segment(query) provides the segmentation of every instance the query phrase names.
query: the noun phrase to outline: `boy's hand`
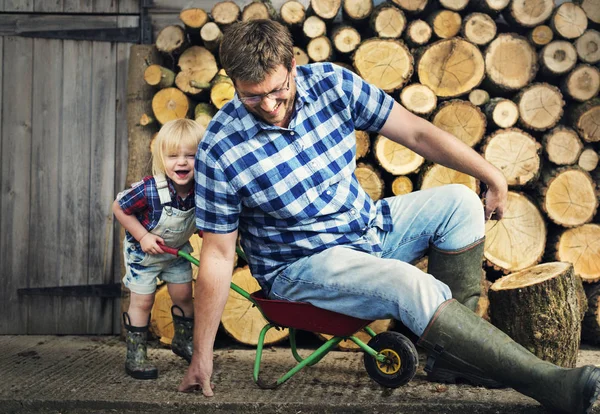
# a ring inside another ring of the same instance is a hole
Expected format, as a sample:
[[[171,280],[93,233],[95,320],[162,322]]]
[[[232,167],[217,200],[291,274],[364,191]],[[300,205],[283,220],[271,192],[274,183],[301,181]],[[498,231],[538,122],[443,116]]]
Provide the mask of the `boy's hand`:
[[[139,240],[142,251],[149,254],[160,254],[164,253],[164,252],[159,245],[159,243],[164,245],[164,242],[162,238],[152,233],[148,232]]]

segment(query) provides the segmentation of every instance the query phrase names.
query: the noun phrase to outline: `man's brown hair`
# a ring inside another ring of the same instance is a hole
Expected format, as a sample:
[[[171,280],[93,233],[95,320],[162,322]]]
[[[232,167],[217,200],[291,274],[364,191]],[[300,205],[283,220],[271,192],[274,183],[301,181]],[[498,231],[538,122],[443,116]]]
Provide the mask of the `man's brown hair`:
[[[290,34],[286,27],[275,21],[261,19],[235,23],[226,30],[220,46],[219,54],[221,63],[230,78],[252,83],[260,83],[281,64],[286,68],[291,69],[293,57],[293,42]]]

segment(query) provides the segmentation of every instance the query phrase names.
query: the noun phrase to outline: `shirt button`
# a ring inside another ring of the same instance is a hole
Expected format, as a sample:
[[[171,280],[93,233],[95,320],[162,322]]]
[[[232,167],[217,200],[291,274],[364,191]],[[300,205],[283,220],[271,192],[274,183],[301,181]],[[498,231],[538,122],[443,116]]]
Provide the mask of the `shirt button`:
[[[332,194],[331,190],[327,190],[326,193],[327,195],[331,195]]]
[[[294,133],[296,132],[292,131],[291,130],[290,135],[294,136],[296,134]]]
[[[355,209],[351,209],[350,212],[352,215],[356,215],[357,211]]]

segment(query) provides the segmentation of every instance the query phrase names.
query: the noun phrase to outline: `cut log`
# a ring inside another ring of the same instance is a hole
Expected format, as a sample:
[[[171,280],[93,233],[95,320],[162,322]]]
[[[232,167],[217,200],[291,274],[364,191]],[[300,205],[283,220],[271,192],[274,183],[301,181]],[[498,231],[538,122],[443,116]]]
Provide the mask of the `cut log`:
[[[189,70],[180,71],[175,78],[175,83],[178,88],[187,95],[198,100],[198,96],[210,88],[210,81],[205,80],[208,78],[205,71],[200,69],[198,70]]]
[[[485,67],[483,57],[477,46],[460,38],[454,38],[439,41],[426,47],[419,59],[417,66],[419,81],[433,90],[438,97],[450,98],[459,96],[468,93],[479,85],[485,76]]]
[[[502,277],[492,284],[488,293],[490,302],[490,317],[493,324],[539,358],[565,368],[572,368],[576,366],[581,334],[582,306],[584,295],[581,280],[575,275],[571,263],[552,262],[538,265],[528,269]]]
[[[333,54],[333,46],[331,42],[327,36],[321,36],[316,38],[311,39],[307,46],[307,54],[312,61],[317,62],[321,62],[328,61],[332,60]]]
[[[215,54],[217,54],[223,34],[221,30],[217,24],[213,22],[209,22],[204,25],[200,31],[200,35],[202,43],[206,49]]]
[[[581,36],[585,31],[587,29],[588,21],[585,11],[579,6],[571,2],[566,2],[559,5],[554,11],[550,20],[550,25],[555,32],[560,36],[566,39],[575,39]]]
[[[460,31],[462,24],[462,18],[459,13],[449,10],[439,10],[432,13],[428,18],[428,22],[431,26],[435,35],[441,39],[448,39],[457,35]]]
[[[526,28],[534,27],[543,23],[549,19],[554,9],[554,0],[528,0],[526,1],[515,1],[511,2],[507,9],[509,13],[504,13],[504,16],[509,23],[513,23]]]
[[[190,8],[180,11],[179,18],[184,25],[187,34],[191,43],[194,44],[200,44],[201,40],[200,35],[200,30],[205,24],[209,22],[209,17],[205,10],[198,8]]]
[[[241,15],[241,21],[248,21],[262,19],[274,19],[276,16],[276,12],[268,2],[254,1],[244,6]]]
[[[600,98],[595,98],[573,107],[571,114],[571,121],[573,126],[581,138],[586,142],[591,143],[600,141]]]
[[[214,4],[211,10],[210,14],[214,22],[221,28],[226,27],[239,20],[241,12],[240,8],[235,2],[231,1],[222,1]]]
[[[563,75],[572,70],[577,62],[577,53],[575,47],[570,42],[562,40],[558,40],[550,43],[542,48],[539,54],[539,63],[543,73],[547,76],[556,76]]]
[[[486,118],[482,111],[476,106],[467,101],[455,99],[441,103],[436,111],[431,120],[434,125],[458,138],[466,144],[473,148],[476,145],[483,139],[486,129]]]
[[[469,5],[472,5],[474,9],[490,15],[495,16],[505,9],[509,4],[511,0],[471,0]]]
[[[461,11],[465,9],[468,5],[469,4],[469,0],[439,0],[440,5],[446,9],[454,11]]]
[[[573,69],[570,73],[565,76],[561,83],[561,91],[571,99],[581,102],[589,100],[596,96],[600,90],[600,70],[593,66],[586,64],[580,64]]]
[[[392,0],[392,2],[405,12],[412,14],[417,14],[423,11],[426,7],[429,1],[430,0]]]
[[[169,25],[160,30],[157,35],[155,45],[158,51],[171,58],[172,61],[188,47],[189,45],[184,29],[178,25]]]
[[[218,108],[209,103],[198,103],[195,108],[194,113],[194,117],[196,121],[206,129],[206,128],[216,113]]]
[[[267,322],[259,310],[249,301],[234,291],[230,289],[228,299],[224,308],[221,319],[221,324],[224,331],[235,340],[243,344],[250,345],[257,345],[260,332]],[[257,291],[260,287],[257,281],[252,276],[248,266],[235,269],[233,273],[232,282],[240,287],[250,293]],[[279,342],[285,339],[289,336],[289,329],[284,328],[282,329],[270,329],[265,337],[264,344],[269,345]]]
[[[145,113],[141,115],[139,123],[142,126],[146,126],[151,124],[155,122],[156,120],[152,117]]]
[[[357,73],[368,82],[382,89],[387,92],[392,92],[402,87],[412,75],[414,66],[413,57],[404,43],[398,40],[390,39],[381,39],[373,38],[362,42],[356,51],[353,63]]]
[[[534,78],[538,69],[536,51],[524,37],[511,33],[499,35],[490,43],[485,52],[485,68],[488,79],[495,87],[505,91],[514,91],[519,90],[529,84]]]
[[[363,162],[359,162],[356,167],[355,174],[361,186],[368,194],[372,200],[376,201],[384,197],[385,191],[385,184],[379,171],[370,164]]]
[[[588,309],[584,317],[582,324],[582,340],[592,344],[600,344],[600,283],[593,284],[588,284],[584,285],[585,290],[588,301]]]
[[[191,70],[199,70],[203,72],[202,81],[205,82],[210,82],[214,77],[218,71],[218,68],[216,60],[213,54],[205,48],[200,46],[192,46],[185,50],[179,58],[178,65],[182,71]]]
[[[343,20],[351,23],[358,27],[364,22],[368,19],[373,11],[374,6],[372,0],[344,0],[342,3]]]
[[[429,116],[435,109],[437,105],[437,97],[433,91],[428,87],[419,83],[414,83],[403,88],[400,93],[400,100],[403,106],[410,111],[420,116],[425,117]]]
[[[301,2],[294,0],[288,0],[281,6],[280,11],[280,18],[283,24],[289,27],[291,32],[293,33],[302,27],[303,24],[306,19],[306,11],[304,6]]]
[[[169,69],[158,65],[155,64],[148,66],[144,72],[144,79],[148,85],[155,86],[161,89],[163,88],[170,87],[173,85],[175,78],[175,73]]]
[[[398,8],[387,3],[383,3],[376,8],[375,8],[370,17],[370,28],[376,33],[377,37],[395,39],[399,38],[402,34],[406,26],[406,18],[403,12]]]
[[[547,83],[535,83],[528,86],[516,95],[515,100],[519,108],[520,117],[518,122],[525,128],[539,131],[543,131],[554,127],[562,117],[565,103],[558,88]]]
[[[581,36],[575,41],[574,45],[576,49],[579,58],[582,62],[591,64],[595,64],[600,62],[600,32],[592,29],[589,29]]]
[[[535,183],[540,174],[541,164],[541,160],[539,155],[541,151],[541,146],[532,136],[521,130],[516,128],[498,130],[491,134],[485,141],[482,151],[484,158],[502,172],[511,188],[518,188],[530,185]]]
[[[579,4],[585,12],[589,20],[597,24],[600,24],[600,0],[575,0],[574,3]]]
[[[387,138],[382,135],[378,135],[374,141],[373,146],[373,154],[379,165],[386,171],[393,175],[404,175],[416,172],[424,162],[424,158],[404,146],[393,141]]]
[[[561,167],[554,169],[545,169],[542,173],[538,188],[540,204],[550,220],[563,227],[576,227],[591,221],[596,213],[598,205],[598,195],[595,183],[589,173],[577,167]]]
[[[438,164],[434,164],[430,163],[420,170],[418,181],[418,188],[421,190],[451,184],[462,184],[469,188],[476,193],[479,193],[479,184],[477,180],[471,176]]]
[[[310,8],[314,14],[322,19],[327,22],[331,22],[337,15],[340,9],[342,4],[342,0],[310,0]]]
[[[577,162],[583,149],[583,144],[577,134],[573,129],[563,126],[557,126],[543,136],[543,146],[544,152],[549,161],[559,166],[567,165],[571,165]]]
[[[431,26],[427,22],[423,20],[418,19],[410,22],[406,30],[405,34],[404,39],[409,46],[413,47],[417,47],[425,45],[430,41],[433,32]]]
[[[152,107],[155,119],[162,124],[175,119],[186,118],[191,108],[191,103],[188,97],[183,92],[176,88],[168,88],[162,89],[156,93],[152,99]]]
[[[398,176],[392,181],[391,188],[393,194],[397,196],[407,194],[413,191],[413,185],[412,181],[409,177],[405,176]]]
[[[483,89],[475,89],[469,93],[469,102],[476,106],[482,106],[489,102],[490,98],[489,92]]]
[[[307,53],[302,49],[296,46],[294,46],[294,56],[297,65],[303,65],[308,64],[310,60]]]
[[[377,320],[373,322],[368,325],[376,334],[387,331],[393,328],[394,324],[393,319],[386,319],[384,320]],[[338,345],[338,349],[342,351],[361,351],[361,348],[352,341],[350,340],[342,340]],[[371,339],[371,336],[362,330],[354,334],[358,339],[366,343]],[[326,334],[316,333],[316,334],[321,340],[326,341],[332,338],[334,336]]]
[[[480,13],[473,13],[466,16],[462,22],[461,33],[464,38],[477,45],[482,46],[486,45],[496,37],[497,31],[497,27],[495,22],[488,14]]]
[[[493,98],[484,106],[484,112],[488,120],[494,125],[500,128],[509,128],[514,126],[519,121],[519,110],[517,104],[510,100],[503,98]]]
[[[235,89],[232,81],[229,77],[225,75],[223,70],[223,74],[219,74],[213,79],[210,93],[210,99],[213,105],[218,109],[220,109],[235,96]]]
[[[577,227],[563,230],[556,236],[554,236],[548,247],[549,252],[548,256],[554,260],[569,262],[573,264],[576,274],[580,276],[585,283],[594,283],[600,281],[600,245],[598,241],[600,240],[600,225],[590,223]]]
[[[540,262],[544,253],[547,235],[546,224],[540,211],[532,201],[524,193],[508,191],[508,199],[503,218],[499,220],[487,220],[486,225],[486,236],[484,256],[487,265],[506,274],[528,268]]]
[[[532,29],[528,34],[528,38],[531,44],[535,47],[540,48],[546,45],[552,41],[554,36],[554,32],[553,32],[552,28],[547,25],[539,25]]]
[[[368,153],[370,149],[370,138],[368,132],[356,130],[355,132],[356,144],[356,159],[364,158]]]
[[[310,16],[304,21],[303,28],[303,32],[305,36],[309,39],[313,39],[322,36],[326,36],[326,24],[322,19],[317,16]]]
[[[579,158],[578,162],[578,166],[585,171],[590,172],[596,169],[598,165],[599,161],[599,155],[593,148],[589,147],[583,150]]]
[[[343,55],[349,55],[353,53],[357,48],[361,42],[361,34],[353,26],[343,24],[333,29],[331,36],[331,40],[336,51]]]

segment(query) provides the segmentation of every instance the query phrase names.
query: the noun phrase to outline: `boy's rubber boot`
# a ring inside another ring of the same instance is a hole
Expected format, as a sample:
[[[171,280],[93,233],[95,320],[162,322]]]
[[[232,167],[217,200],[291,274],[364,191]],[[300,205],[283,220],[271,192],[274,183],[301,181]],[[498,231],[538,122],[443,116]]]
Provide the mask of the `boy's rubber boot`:
[[[472,311],[475,311],[481,294],[482,264],[485,238],[483,238],[460,250],[454,251],[445,251],[432,246],[428,255],[428,273],[448,285],[452,293],[453,298]],[[446,383],[467,382],[476,386],[483,386],[489,388],[503,388],[502,384],[487,377],[480,372],[468,370],[457,370],[443,361],[439,361],[427,375],[428,381]]]
[[[441,361],[459,371],[464,370],[480,373],[513,388],[519,392],[535,399],[550,411],[574,414],[590,413],[600,391],[600,368],[591,365],[571,369],[559,367],[538,358],[498,329],[452,298],[441,304],[432,318],[419,341],[420,345],[432,353],[424,370],[429,370]]]
[[[149,360],[147,356],[147,344],[148,326],[140,327],[131,326],[130,319],[128,313],[124,311],[123,316],[124,326],[127,332],[126,337],[127,353],[126,355],[125,370],[127,374],[136,379],[156,379],[158,376],[158,369]]]
[[[171,311],[175,333],[171,344],[171,348],[174,353],[184,359],[190,364],[193,351],[193,335],[194,319],[185,317],[183,310],[178,305],[173,305]],[[174,312],[178,310],[179,315]]]

